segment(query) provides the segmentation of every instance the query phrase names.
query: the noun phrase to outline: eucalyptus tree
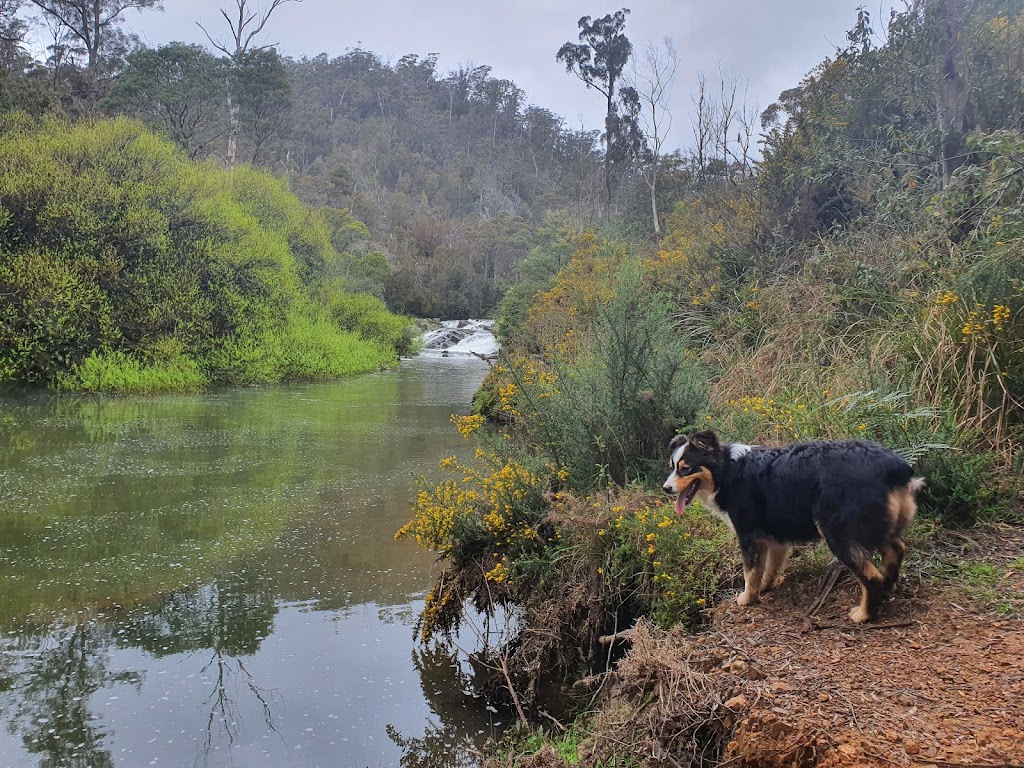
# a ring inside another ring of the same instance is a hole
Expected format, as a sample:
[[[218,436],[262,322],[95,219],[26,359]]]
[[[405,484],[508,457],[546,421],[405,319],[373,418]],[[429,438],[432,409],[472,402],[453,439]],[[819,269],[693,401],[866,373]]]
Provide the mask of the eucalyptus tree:
[[[102,105],[109,111],[129,114],[164,132],[194,159],[206,156],[212,143],[224,135],[224,122],[222,118],[224,67],[223,63],[200,46],[172,43],[156,49],[140,49],[129,56],[128,64]]]
[[[606,101],[605,132],[606,151],[604,162],[605,212],[609,210],[612,194],[612,174],[613,156],[610,150],[616,142],[616,133],[621,129],[621,120],[617,120],[616,88],[633,50],[632,44],[624,33],[625,17],[630,11],[627,7],[597,19],[587,16],[581,17],[578,22],[580,43],[565,42],[556,54],[556,60],[564,64],[568,73],[574,74],[589,88],[593,88],[602,94]]]
[[[232,82],[240,75],[245,74],[246,64],[250,65],[249,75],[266,75],[268,58],[256,55],[273,48],[274,44],[258,44],[258,39],[263,33],[273,13],[282,5],[303,0],[272,0],[266,5],[248,0],[233,0],[234,7],[231,11],[221,8],[219,12],[228,26],[228,37],[215,37],[200,22],[196,22],[214,48],[228,57],[234,77],[229,77],[226,98],[229,121],[227,156],[228,165],[233,168],[237,158],[237,142],[240,129],[240,113],[242,108],[234,91],[247,90],[252,94],[253,90]]]
[[[0,0],[0,44],[5,52],[9,48],[17,48],[22,44],[26,30],[25,22],[17,15],[22,4],[21,0]],[[6,60],[2,63],[6,66]]]
[[[86,67],[89,85],[87,100],[91,106],[98,97],[98,82],[106,60],[117,57],[109,54],[123,54],[133,39],[124,33],[121,28],[124,13],[129,10],[163,10],[162,0],[29,0],[40,12],[57,36],[63,36],[77,44],[86,55]]]

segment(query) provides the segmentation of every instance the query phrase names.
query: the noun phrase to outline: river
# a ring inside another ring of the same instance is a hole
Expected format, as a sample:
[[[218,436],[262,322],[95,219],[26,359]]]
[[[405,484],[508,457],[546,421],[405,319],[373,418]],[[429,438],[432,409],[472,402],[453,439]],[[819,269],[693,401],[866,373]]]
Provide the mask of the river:
[[[447,649],[419,647],[413,637],[415,620],[437,568],[434,556],[392,536],[409,517],[416,476],[434,477],[441,457],[473,452],[449,423],[451,413],[465,413],[488,367],[475,357],[418,357],[391,371],[335,383],[232,389],[198,395],[143,398],[67,397],[39,394],[0,397],[0,766],[25,766],[461,766],[471,763],[470,751],[508,719],[472,697],[468,672]]]

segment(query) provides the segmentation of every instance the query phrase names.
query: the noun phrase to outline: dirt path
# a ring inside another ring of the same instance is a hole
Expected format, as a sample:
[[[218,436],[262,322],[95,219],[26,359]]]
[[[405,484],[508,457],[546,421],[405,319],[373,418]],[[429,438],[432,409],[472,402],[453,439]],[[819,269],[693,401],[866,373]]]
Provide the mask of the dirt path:
[[[857,587],[844,579],[835,587],[812,621],[802,617],[809,603],[806,584],[785,585],[760,605],[743,609],[728,603],[718,608],[715,633],[732,653],[731,668],[742,670],[744,680],[728,703],[736,712],[736,728],[721,765],[732,766],[817,766],[832,768],[859,766],[1024,766],[1024,622],[978,613],[957,602],[957,594],[912,583],[885,606],[878,626],[860,629],[846,620],[846,610],[856,601]],[[1005,589],[1018,589],[1018,575],[1010,573]]]

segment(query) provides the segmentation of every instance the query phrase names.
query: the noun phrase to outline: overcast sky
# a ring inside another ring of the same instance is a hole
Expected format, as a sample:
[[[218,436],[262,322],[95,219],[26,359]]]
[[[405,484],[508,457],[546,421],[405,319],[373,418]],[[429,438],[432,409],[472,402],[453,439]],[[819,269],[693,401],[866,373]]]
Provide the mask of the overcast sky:
[[[269,23],[264,43],[278,43],[281,54],[296,58],[325,52],[333,57],[360,46],[393,62],[406,53],[439,53],[438,70],[442,75],[462,64],[491,65],[493,76],[512,80],[525,91],[530,102],[560,114],[574,127],[600,128],[603,124],[603,97],[585,86],[555,61],[555,52],[566,41],[577,42],[577,21],[582,15],[602,16],[623,6],[576,0],[433,0],[305,0],[280,6]],[[637,52],[649,42],[671,36],[681,57],[672,100],[674,125],[669,147],[689,146],[691,98],[698,70],[717,78],[719,70],[737,73],[748,86],[748,101],[763,110],[845,40],[845,31],[853,25],[859,0],[636,0],[627,19],[626,32]],[[166,11],[127,16],[127,25],[150,46],[176,41],[207,43],[195,22],[199,21],[216,34],[227,30],[218,12],[225,0],[165,0]],[[868,0],[867,5],[880,14],[876,0]]]

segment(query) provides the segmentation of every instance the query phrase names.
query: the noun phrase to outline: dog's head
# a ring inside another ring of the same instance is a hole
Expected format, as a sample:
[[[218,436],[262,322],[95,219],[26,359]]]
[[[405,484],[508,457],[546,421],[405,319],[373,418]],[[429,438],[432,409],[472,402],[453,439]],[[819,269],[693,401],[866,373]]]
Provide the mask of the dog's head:
[[[724,464],[724,451],[715,433],[711,431],[701,431],[690,436],[678,435],[670,442],[670,474],[663,486],[665,491],[676,496],[675,513],[682,515],[687,505],[696,497],[706,500],[717,491],[713,472]]]

